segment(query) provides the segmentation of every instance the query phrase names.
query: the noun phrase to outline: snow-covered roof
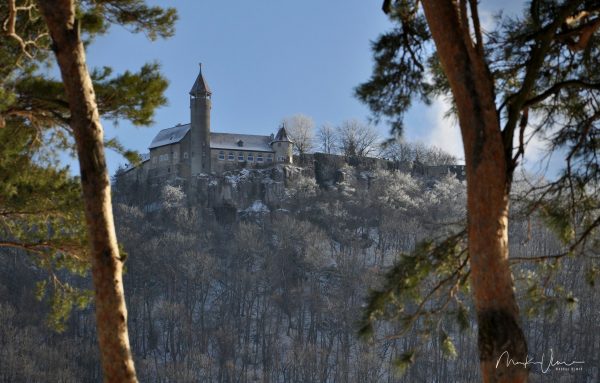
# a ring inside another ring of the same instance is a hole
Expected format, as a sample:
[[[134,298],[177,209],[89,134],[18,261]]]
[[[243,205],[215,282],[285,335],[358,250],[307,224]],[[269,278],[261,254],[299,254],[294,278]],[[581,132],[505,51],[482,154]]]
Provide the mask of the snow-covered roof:
[[[159,147],[175,143],[181,141],[190,129],[191,124],[185,124],[183,125],[178,125],[174,127],[161,130],[155,137],[150,144],[149,149],[153,149]]]
[[[273,152],[270,144],[272,140],[271,136],[253,135],[230,133],[211,133],[210,137],[211,141],[210,145],[211,149],[239,150],[248,151],[252,151]]]
[[[211,133],[210,136],[211,141],[210,145],[211,149],[237,150],[267,152],[273,152],[270,145],[273,140],[272,136],[254,135],[231,133]],[[187,124],[181,125],[161,130],[152,141],[149,147],[151,149],[180,142],[190,130],[191,124]]]

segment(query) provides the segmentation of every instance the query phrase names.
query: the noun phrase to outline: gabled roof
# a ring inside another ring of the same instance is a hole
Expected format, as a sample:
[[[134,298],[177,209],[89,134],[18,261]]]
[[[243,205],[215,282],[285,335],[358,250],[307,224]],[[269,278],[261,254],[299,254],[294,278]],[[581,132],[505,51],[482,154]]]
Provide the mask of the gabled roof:
[[[287,133],[285,129],[286,128],[282,126],[278,131],[274,141],[279,141],[292,142],[289,138]]]
[[[270,144],[272,140],[271,136],[253,135],[230,133],[211,133],[210,138],[211,140],[210,145],[211,149],[239,150],[246,151],[252,151],[273,152]]]
[[[150,144],[149,149],[153,149],[158,147],[176,143],[181,141],[190,129],[191,124],[186,124],[184,125],[178,125],[174,127],[161,130],[155,137]]]
[[[199,64],[200,66],[199,73],[190,92],[190,95],[194,96],[203,95],[208,95],[210,96],[212,92],[211,91],[207,83],[204,79],[202,73],[201,67],[201,63]]]

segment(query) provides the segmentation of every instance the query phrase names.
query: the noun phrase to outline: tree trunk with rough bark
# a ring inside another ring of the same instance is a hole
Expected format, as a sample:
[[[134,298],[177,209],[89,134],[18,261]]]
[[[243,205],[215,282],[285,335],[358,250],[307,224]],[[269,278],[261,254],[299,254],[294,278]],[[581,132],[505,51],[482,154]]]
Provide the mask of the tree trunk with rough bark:
[[[78,23],[75,16],[75,5],[73,0],[37,0],[38,5],[48,27],[53,43],[52,47],[55,53],[65,87],[71,113],[70,125],[76,141],[84,200],[86,221],[92,250],[92,272],[94,285],[97,329],[105,382],[137,382],[133,361],[130,350],[127,325],[127,316],[122,279],[123,261],[119,254],[112,212],[109,176],[105,161],[103,134],[91,79],[86,64],[84,47],[80,38]]]
[[[527,345],[520,323],[519,312],[513,289],[513,281],[508,260],[508,212],[511,172],[504,143],[496,109],[493,80],[484,59],[482,47],[474,44],[467,25],[463,25],[456,2],[425,0],[423,4],[426,17],[442,67],[449,81],[456,105],[464,147],[467,178],[468,242],[470,256],[471,278],[477,315],[480,365],[484,382],[527,382],[528,372],[522,365],[507,364],[505,357],[498,361],[505,351],[516,362],[526,361]]]

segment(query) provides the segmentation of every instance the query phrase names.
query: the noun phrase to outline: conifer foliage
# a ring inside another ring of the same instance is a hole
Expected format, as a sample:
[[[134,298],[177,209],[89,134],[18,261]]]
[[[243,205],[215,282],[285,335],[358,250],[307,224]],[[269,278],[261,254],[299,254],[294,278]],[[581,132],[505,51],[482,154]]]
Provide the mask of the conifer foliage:
[[[566,251],[554,257],[543,257],[555,261],[571,253],[587,254],[597,252],[597,229],[600,224],[599,179],[598,144],[600,109],[598,102],[600,79],[598,71],[600,15],[599,2],[532,0],[521,17],[497,18],[494,31],[483,30],[479,15],[479,6],[476,1],[399,1],[385,0],[382,8],[398,26],[374,42],[375,67],[371,79],[357,88],[356,95],[370,106],[377,118],[389,118],[397,132],[402,130],[402,116],[416,97],[429,102],[434,96],[448,96],[452,101],[452,111],[457,117],[463,139],[467,176],[467,226],[470,278],[478,320],[480,360],[484,382],[522,382],[527,380],[527,369],[517,366],[496,368],[496,360],[506,350],[517,360],[526,360],[527,347],[521,327],[508,256],[508,226],[509,198],[515,169],[521,161],[532,137],[545,141],[549,150],[565,156],[564,167],[557,179],[529,190],[527,213],[539,212],[565,242]]]
[[[151,39],[173,35],[176,10],[148,6],[141,0],[101,1],[56,0],[52,1],[9,0],[0,5],[1,32],[0,125],[3,129],[2,136],[9,139],[2,146],[2,166],[7,167],[0,197],[0,231],[1,245],[21,248],[40,255],[50,267],[59,260],[65,260],[71,270],[79,268],[74,260],[84,262],[86,249],[79,211],[84,208],[94,289],[98,331],[105,381],[136,381],[127,333],[127,318],[121,276],[124,258],[119,254],[112,215],[109,178],[104,156],[104,138],[99,116],[115,120],[125,117],[138,125],[150,124],[155,107],[165,104],[163,93],[167,84],[159,73],[157,64],[146,65],[137,73],[126,72],[114,77],[109,67],[90,72],[86,65],[84,44],[90,43],[95,35],[106,32],[112,23],[123,25],[135,32],[143,32]],[[65,170],[49,159],[60,149],[70,149],[77,154],[81,172],[81,189]],[[47,77],[38,71],[41,66],[49,64],[55,56],[63,81]],[[113,141],[111,147],[120,148]]]

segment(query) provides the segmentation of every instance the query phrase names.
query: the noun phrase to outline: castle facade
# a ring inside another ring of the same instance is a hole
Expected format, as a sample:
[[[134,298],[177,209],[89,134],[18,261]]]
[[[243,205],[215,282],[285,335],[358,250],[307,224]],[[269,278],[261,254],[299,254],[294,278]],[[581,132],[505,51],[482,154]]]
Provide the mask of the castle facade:
[[[141,164],[136,167],[128,167],[119,173],[129,179],[148,180],[152,182],[159,182],[167,180],[178,180],[186,182],[202,174],[219,174],[225,171],[248,167],[263,167],[278,163],[291,164],[293,160],[292,153],[292,143],[283,125],[276,133],[269,136],[244,134],[211,132],[210,114],[212,92],[203,76],[201,66],[199,73],[190,91],[190,123],[178,125],[159,131],[149,146],[149,153],[142,155]]]

